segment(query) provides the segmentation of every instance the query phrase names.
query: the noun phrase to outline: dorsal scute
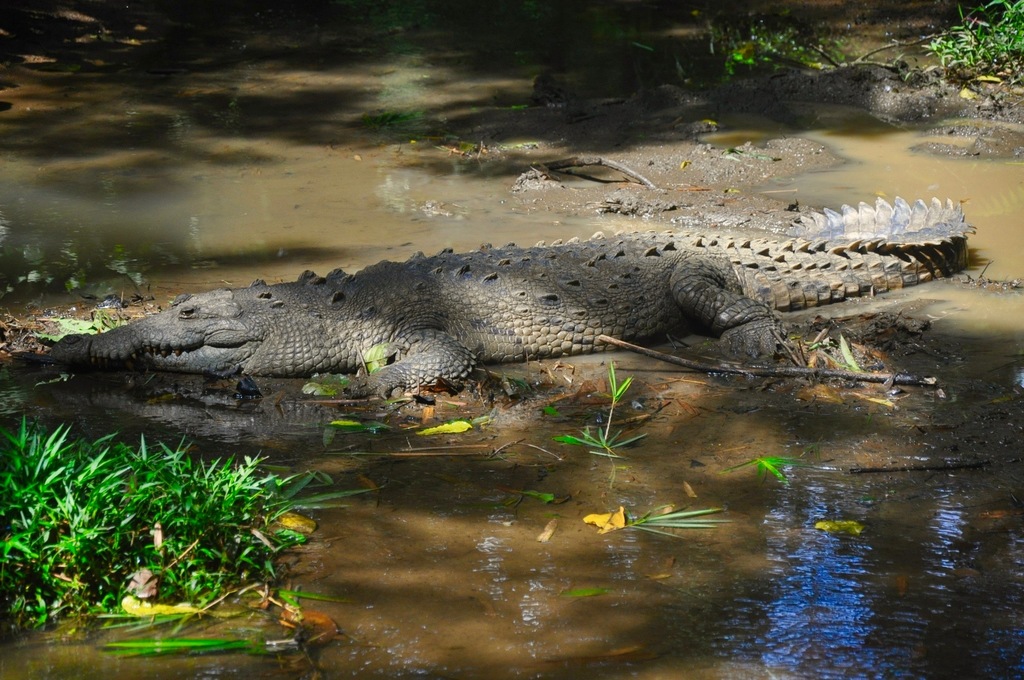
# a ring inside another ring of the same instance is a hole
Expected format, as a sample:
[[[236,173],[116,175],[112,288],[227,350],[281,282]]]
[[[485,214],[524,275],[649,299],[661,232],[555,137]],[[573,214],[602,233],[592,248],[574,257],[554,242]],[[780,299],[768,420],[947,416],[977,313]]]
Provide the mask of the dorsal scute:
[[[975,230],[966,222],[961,206],[948,199],[944,202],[936,197],[927,202],[919,199],[912,204],[897,196],[891,204],[879,196],[873,206],[862,201],[855,207],[843,205],[838,212],[829,208],[801,215],[794,223],[788,234],[809,240],[826,240],[830,249],[849,247],[855,241],[884,241],[912,244],[934,239],[938,234],[951,242],[965,237]]]

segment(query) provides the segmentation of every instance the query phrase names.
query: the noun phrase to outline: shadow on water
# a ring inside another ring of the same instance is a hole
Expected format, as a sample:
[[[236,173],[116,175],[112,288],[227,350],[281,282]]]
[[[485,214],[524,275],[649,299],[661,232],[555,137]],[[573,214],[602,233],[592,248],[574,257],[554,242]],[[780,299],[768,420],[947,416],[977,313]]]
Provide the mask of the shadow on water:
[[[550,442],[553,435],[572,431],[598,414],[592,405],[555,421],[538,416],[539,402],[498,400],[494,423],[478,433],[447,441],[451,456],[422,458],[387,456],[422,446],[404,433],[323,440],[325,425],[339,409],[305,405],[285,381],[261,381],[268,398],[251,404],[232,403],[229,385],[213,389],[194,378],[103,375],[21,391],[35,413],[52,420],[71,409],[81,431],[93,436],[109,431],[113,415],[128,438],[185,435],[197,439],[196,455],[260,452],[273,463],[329,473],[340,488],[356,488],[367,477],[382,489],[343,508],[315,512],[321,535],[291,572],[295,586],[350,601],[317,605],[342,625],[349,639],[317,651],[324,669],[358,669],[367,676],[574,677],[585,671],[608,677],[774,677],[929,676],[951,672],[964,677],[992,676],[1014,667],[1024,650],[1019,632],[1021,593],[1017,562],[1024,542],[1012,494],[1024,483],[1016,440],[984,440],[1006,423],[965,423],[962,409],[924,388],[904,393],[897,410],[874,405],[860,395],[817,393],[802,386],[667,374],[645,360],[617,354],[619,373],[637,376],[632,413],[656,413],[642,428],[649,438],[619,463],[612,484],[608,461]],[[732,524],[676,539],[622,532],[601,537],[581,517],[622,504],[638,513],[667,502],[725,506]],[[982,455],[994,463],[977,472],[852,475],[842,471],[854,466],[933,462]],[[730,465],[765,454],[804,457],[822,469],[791,469],[789,484],[758,480],[750,471],[721,474]],[[174,677],[196,661],[134,661],[112,660],[128,676],[146,667],[158,677]],[[820,519],[856,519],[868,528],[858,537],[826,534],[813,528]],[[32,665],[33,677],[58,677],[77,662],[59,651]],[[564,505],[547,506],[525,498],[513,504],[517,488],[572,496]],[[381,408],[360,414],[402,426],[420,421],[414,408],[388,415]],[[0,668],[23,669],[25,655],[47,643],[29,637]],[[598,379],[603,371],[599,358],[584,358],[567,377]],[[206,671],[227,678],[254,662],[209,660]],[[477,415],[493,408],[466,395],[452,401],[455,413]],[[460,456],[459,447],[480,443],[503,454]],[[577,600],[562,595],[575,588],[603,588],[605,595]],[[548,544],[535,540],[553,517],[559,522]],[[1020,408],[1011,402],[997,419],[1019,422]],[[512,368],[513,373],[536,381],[540,368]],[[968,649],[947,644],[950,635],[973,640]],[[699,496],[687,501],[684,482]],[[516,443],[536,443],[550,454]],[[25,382],[42,381],[44,369]]]
[[[6,11],[7,53],[22,83],[9,91],[14,105],[0,120],[5,156],[5,182],[0,187],[0,291],[21,300],[106,279],[111,269],[139,282],[158,268],[189,266],[238,249],[238,231],[277,242],[291,222],[334,224],[334,240],[369,240],[358,232],[345,234],[340,214],[370,210],[363,222],[382,222],[386,233],[401,231],[390,205],[364,200],[375,192],[361,182],[343,192],[362,201],[323,213],[289,210],[303,190],[320,198],[332,194],[328,179],[341,184],[366,171],[339,162],[367,152],[367,127],[381,141],[434,145],[471,126],[475,115],[530,105],[534,77],[555,72],[569,94],[552,104],[552,117],[575,116],[572,93],[619,99],[664,82],[686,85],[705,73],[721,73],[724,56],[708,53],[707,23],[742,19],[748,8],[659,2],[387,3],[341,0],[282,4],[259,2],[141,4],[131,12],[110,3],[93,3],[79,11],[48,1]],[[478,175],[481,169],[459,170],[457,163],[419,157],[419,179],[456,172]],[[287,166],[298,152],[308,158],[320,148],[319,186]],[[532,162],[511,154],[509,162],[489,164],[485,172],[512,178]],[[565,126],[530,129],[531,141],[558,148]],[[588,143],[588,152],[618,152],[638,141],[627,138]],[[256,186],[260,176],[277,176],[288,188],[275,195]],[[350,264],[366,265],[373,258],[356,255]],[[267,225],[253,224],[259,206]]]
[[[917,388],[898,394],[671,373],[635,356],[615,355],[620,374],[638,377],[629,415],[651,415],[640,429],[649,436],[613,469],[610,462],[550,440],[597,421],[600,409],[583,397],[558,418],[539,414],[554,387],[524,400],[443,398],[437,414],[495,415],[490,427],[441,442],[451,456],[387,456],[421,446],[408,431],[424,417],[421,407],[358,412],[393,424],[389,435],[325,437],[325,424],[346,408],[307,404],[294,381],[261,380],[262,401],[238,401],[231,386],[190,377],[80,374],[62,383],[55,368],[10,366],[0,373],[0,412],[5,425],[26,414],[52,424],[69,420],[87,438],[119,430],[125,439],[194,440],[202,457],[260,453],[276,464],[328,472],[340,489],[372,480],[382,490],[339,509],[317,511],[318,537],[292,565],[293,586],[351,600],[317,605],[344,628],[345,637],[313,652],[327,674],[373,677],[707,677],[1002,677],[1024,673],[1020,429],[1020,298],[938,283],[892,299],[901,303],[946,302],[918,309],[935,320],[933,333],[895,359],[909,370],[942,376],[944,393]],[[166,293],[191,286],[293,277],[304,268],[358,267],[394,249],[396,257],[509,232],[542,237],[544,228],[583,229],[595,221],[542,217],[503,209],[513,163],[484,172],[416,159],[405,134],[364,128],[363,114],[424,110],[410,131],[423,140],[474,108],[526,103],[539,63],[567,75],[579,90],[613,98],[677,76],[667,36],[693,26],[687,7],[666,15],[665,3],[492,3],[441,15],[431,3],[337,2],[286,8],[256,3],[238,28],[212,3],[168,3],[152,44],[106,43],[102,64],[88,42],[61,52],[79,71],[43,70],[18,105],[0,114],[6,173],[0,185],[0,265],[13,299],[109,278]],[[845,136],[813,131],[851,160],[838,171],[788,179],[764,190],[795,191],[807,203],[830,204],[883,192],[917,196],[934,192],[986,202],[996,186],[1017,189],[1001,161],[960,163],[909,153],[913,134],[850,125]],[[124,659],[98,651],[106,633],[71,642],[39,634],[4,643],[0,672],[3,678],[292,676],[308,667],[267,657]],[[625,505],[638,514],[666,503],[725,507],[732,524],[675,539],[627,531],[600,536],[581,517]],[[1009,202],[985,215],[975,245],[980,258],[1019,267],[1021,256],[1001,253],[1013,239]],[[820,467],[791,469],[789,484],[724,469],[761,455],[803,456]],[[992,460],[982,470],[851,475],[845,469],[965,458]],[[598,356],[553,373],[570,394],[604,373]],[[868,527],[860,537],[832,535],[813,528],[820,519],[855,519]],[[131,36],[135,25],[100,3],[103,24],[113,35]],[[530,488],[572,497],[551,507],[513,493]],[[551,382],[541,366],[507,368],[532,382]],[[426,218],[421,206],[438,197],[449,216]],[[502,455],[457,455],[469,443],[502,450]],[[576,599],[563,594],[577,588],[606,588],[604,595]],[[536,539],[553,518],[559,522],[550,542]],[[525,35],[492,29],[503,24],[532,27]]]

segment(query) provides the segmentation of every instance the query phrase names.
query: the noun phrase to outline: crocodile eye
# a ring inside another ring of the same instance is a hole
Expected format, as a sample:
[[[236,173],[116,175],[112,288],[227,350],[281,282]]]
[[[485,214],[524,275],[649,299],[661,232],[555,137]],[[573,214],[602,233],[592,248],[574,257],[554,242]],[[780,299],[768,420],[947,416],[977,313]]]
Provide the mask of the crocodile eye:
[[[193,318],[196,316],[197,310],[196,306],[190,306],[179,309],[179,318],[186,319]]]

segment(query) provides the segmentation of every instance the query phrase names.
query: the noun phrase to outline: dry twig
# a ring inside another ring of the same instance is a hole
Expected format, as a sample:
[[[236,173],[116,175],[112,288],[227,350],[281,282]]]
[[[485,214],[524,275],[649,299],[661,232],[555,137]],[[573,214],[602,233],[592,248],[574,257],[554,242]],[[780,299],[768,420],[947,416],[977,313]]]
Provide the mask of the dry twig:
[[[762,377],[801,377],[817,379],[837,379],[903,385],[933,386],[937,384],[937,379],[933,377],[920,377],[906,374],[892,373],[861,372],[838,369],[828,369],[797,366],[768,366],[762,367],[720,363],[716,364],[700,362],[670,355],[626,342],[606,335],[598,335],[597,340],[650,357],[699,372],[726,373]]]
[[[658,189],[656,185],[644,176],[616,161],[599,157],[578,156],[541,164],[542,169],[554,171],[577,167],[592,166],[604,166],[615,170],[625,175],[631,179],[651,189]]]

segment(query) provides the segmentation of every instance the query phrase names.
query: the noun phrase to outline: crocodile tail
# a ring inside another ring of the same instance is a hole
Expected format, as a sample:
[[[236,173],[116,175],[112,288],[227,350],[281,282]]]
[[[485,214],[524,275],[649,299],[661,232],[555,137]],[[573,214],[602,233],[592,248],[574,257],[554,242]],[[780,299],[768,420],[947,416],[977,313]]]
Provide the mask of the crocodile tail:
[[[912,205],[898,197],[892,205],[879,198],[874,207],[861,202],[857,208],[844,205],[840,211],[827,210],[802,216],[794,225],[790,242],[755,242],[750,249],[734,250],[731,258],[745,293],[781,311],[792,311],[898,289],[953,275],[968,265],[967,236],[975,231],[965,220],[961,206],[933,199],[929,205],[919,199]]]

